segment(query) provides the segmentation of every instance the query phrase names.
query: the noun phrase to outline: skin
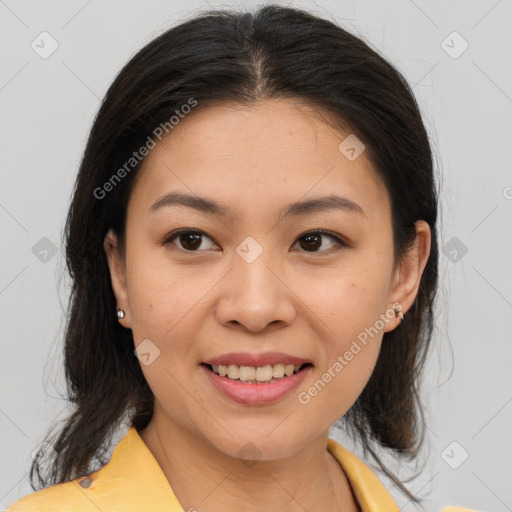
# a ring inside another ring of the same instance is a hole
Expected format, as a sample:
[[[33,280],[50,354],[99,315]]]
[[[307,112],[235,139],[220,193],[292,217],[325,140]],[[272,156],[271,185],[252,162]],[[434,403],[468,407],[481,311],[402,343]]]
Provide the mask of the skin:
[[[130,198],[127,215],[126,253],[121,255],[115,234],[110,231],[104,241],[117,303],[126,313],[120,324],[133,331],[135,347],[148,337],[161,352],[149,366],[140,365],[155,397],[154,417],[140,435],[160,465],[185,510],[193,507],[202,512],[244,510],[248,511],[359,510],[345,473],[326,448],[330,427],[350,409],[372,374],[384,333],[398,327],[399,319],[389,313],[382,329],[308,404],[299,403],[298,392],[305,391],[346,351],[361,332],[370,327],[398,301],[406,314],[414,300],[430,249],[430,229],[423,220],[416,223],[416,242],[401,263],[394,260],[389,194],[364,153],[351,162],[337,148],[347,135],[327,125],[309,106],[290,100],[266,100],[251,106],[225,105],[193,110],[147,156]],[[279,351],[309,359],[315,367],[299,387],[274,404],[253,406],[236,403],[216,392],[198,364],[226,352],[250,352]],[[180,205],[164,207],[150,214],[150,207],[170,190],[204,196],[225,204],[234,216],[220,218]],[[277,211],[290,203],[336,193],[358,204],[363,212],[331,209],[288,218],[277,217]],[[250,264],[235,251],[247,236],[253,237],[264,251]],[[342,246],[325,234],[311,250],[302,235],[318,229],[330,230],[348,243]],[[195,228],[205,233],[197,242],[182,236],[162,246],[165,237],[178,228]],[[249,442],[261,452],[259,460],[250,466],[236,454]]]

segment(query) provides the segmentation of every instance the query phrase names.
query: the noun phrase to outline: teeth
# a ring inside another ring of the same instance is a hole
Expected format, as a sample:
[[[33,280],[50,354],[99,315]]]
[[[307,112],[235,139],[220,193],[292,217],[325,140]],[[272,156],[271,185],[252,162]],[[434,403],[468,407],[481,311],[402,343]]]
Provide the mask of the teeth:
[[[256,380],[261,381],[268,381],[272,379],[273,377],[273,370],[272,365],[268,365],[261,367],[257,367],[256,372]],[[242,380],[244,379],[239,379]]]
[[[243,381],[255,380],[256,376],[258,370],[259,372],[259,367],[257,371],[254,367],[243,366],[240,366],[239,375],[239,379]]]
[[[274,381],[285,376],[289,376],[296,372],[300,369],[301,365],[295,365],[291,364],[287,365],[280,363],[273,365],[267,365],[258,367],[231,365],[212,365],[213,371],[221,376],[235,380],[239,380],[243,382],[249,382],[253,383]]]
[[[273,377],[276,378],[282,378],[284,375],[284,365],[282,364],[275,364],[277,365],[273,365]]]
[[[238,379],[239,377],[239,373],[240,367],[235,365],[229,365],[228,368],[227,376],[231,379]]]

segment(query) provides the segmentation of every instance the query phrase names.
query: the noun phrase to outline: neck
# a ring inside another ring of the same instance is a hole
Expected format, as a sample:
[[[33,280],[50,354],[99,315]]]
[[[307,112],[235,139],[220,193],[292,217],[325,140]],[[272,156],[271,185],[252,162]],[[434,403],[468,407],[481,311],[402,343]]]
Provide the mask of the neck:
[[[336,460],[326,449],[328,432],[323,433],[306,446],[287,458],[275,460],[244,460],[227,455],[221,452],[205,439],[195,436],[175,423],[155,415],[146,429],[139,434],[159,464],[180,503],[185,511],[214,512],[220,510],[227,512],[243,510],[249,512],[262,512],[271,509],[283,512],[303,512],[307,510],[358,512],[358,507],[346,475]]]

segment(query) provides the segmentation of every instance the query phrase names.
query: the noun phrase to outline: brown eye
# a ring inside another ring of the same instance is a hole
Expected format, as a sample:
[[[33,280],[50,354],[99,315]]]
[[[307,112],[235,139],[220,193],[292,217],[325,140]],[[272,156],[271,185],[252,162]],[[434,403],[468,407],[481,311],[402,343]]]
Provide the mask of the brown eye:
[[[310,232],[303,235],[298,239],[301,246],[306,252],[325,252],[329,253],[338,250],[342,247],[346,246],[345,242],[335,235],[325,231],[313,231],[315,232]],[[318,250],[324,245],[322,241],[326,238],[333,240],[335,244],[331,244],[331,247],[327,247],[327,249]],[[334,251],[332,250],[334,246]]]
[[[186,233],[178,236],[178,239],[181,243],[182,247],[188,250],[194,250],[199,248],[202,242],[202,235],[194,233]]]
[[[180,249],[187,252],[201,252],[205,250],[216,246],[212,239],[203,232],[195,229],[181,229],[171,233],[162,241],[162,245],[166,246],[171,244],[175,245]],[[312,253],[332,253],[348,245],[341,238],[329,232],[321,230],[302,234],[298,239],[298,243],[304,251]],[[203,244],[204,240],[210,240],[213,244],[209,247],[200,249]],[[325,240],[331,240],[331,244],[327,243],[327,248]]]
[[[162,243],[162,245],[168,245],[172,243],[177,239],[179,242],[178,248],[190,252],[200,252],[205,249],[198,250],[203,243],[204,239],[211,240],[204,232],[192,229],[180,229],[182,230],[175,231],[168,235]]]

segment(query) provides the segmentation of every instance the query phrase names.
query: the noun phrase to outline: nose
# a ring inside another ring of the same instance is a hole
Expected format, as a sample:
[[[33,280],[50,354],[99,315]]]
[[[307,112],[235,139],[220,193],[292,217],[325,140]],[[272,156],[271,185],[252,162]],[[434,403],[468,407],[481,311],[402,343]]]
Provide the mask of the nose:
[[[295,295],[286,280],[285,274],[279,263],[273,258],[270,250],[264,250],[256,260],[249,263],[236,253],[233,257],[233,267],[223,280],[220,288],[216,311],[217,320],[223,325],[230,327],[240,326],[247,330],[255,333],[263,331],[271,326],[281,328],[291,324],[296,314],[294,302]]]

